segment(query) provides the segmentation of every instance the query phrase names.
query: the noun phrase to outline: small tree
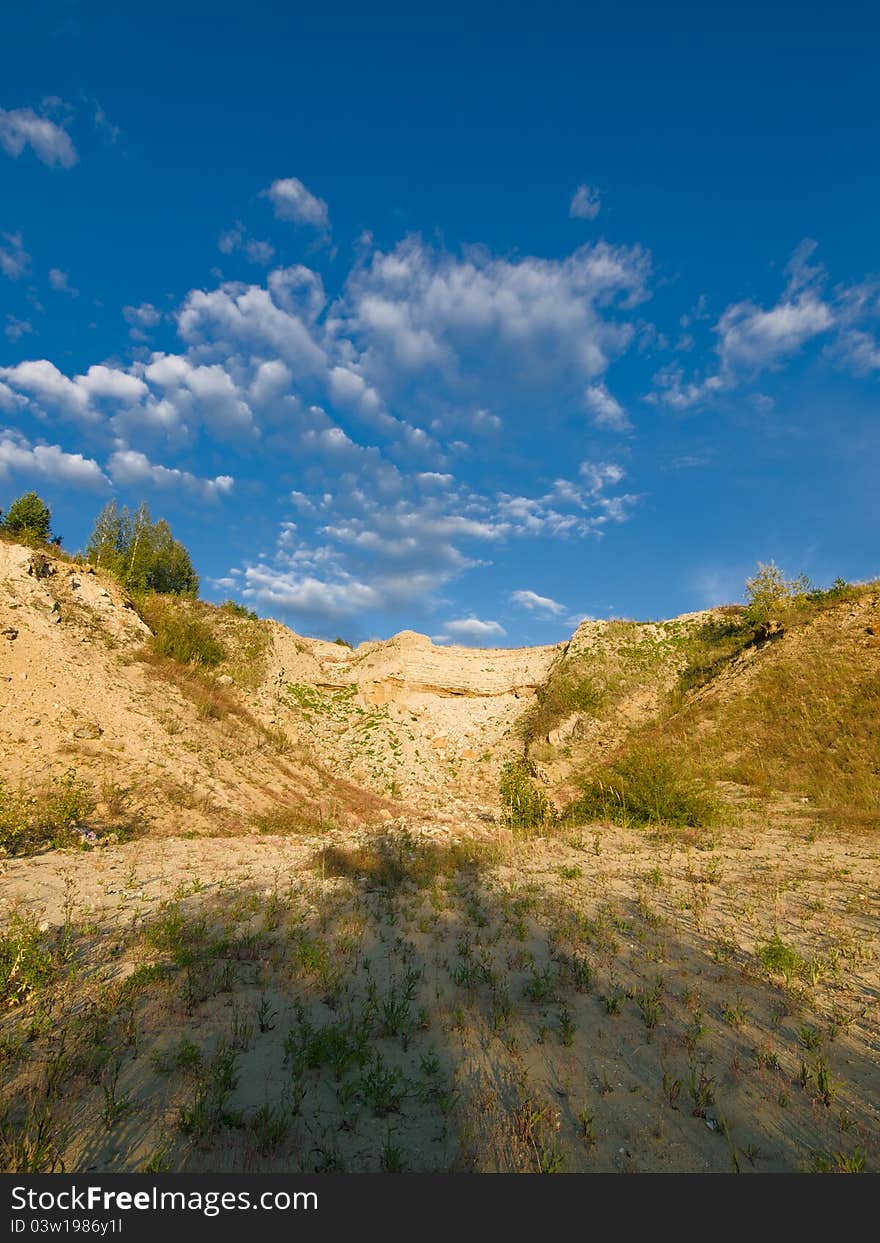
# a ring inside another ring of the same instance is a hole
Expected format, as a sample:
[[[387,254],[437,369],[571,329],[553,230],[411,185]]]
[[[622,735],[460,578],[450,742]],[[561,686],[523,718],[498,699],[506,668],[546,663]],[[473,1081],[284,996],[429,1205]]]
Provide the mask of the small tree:
[[[810,585],[806,576],[802,575],[795,579],[787,580],[779,567],[772,561],[768,564],[758,563],[757,573],[746,581],[746,589],[748,601],[745,611],[746,621],[753,626],[762,625],[772,619],[774,613],[798,596],[805,594],[809,589]]]
[[[198,594],[199,580],[187,550],[173,535],[167,522],[163,520],[153,521],[147,503],[141,503],[133,515],[124,506],[120,511],[114,501],[103,508],[97,518],[86,549],[90,561],[113,574],[130,590],[136,592],[154,591],[159,593],[194,596]]]
[[[47,543],[51,542],[60,543],[60,537],[53,537],[51,531],[51,510],[35,492],[31,491],[13,501],[3,521],[3,528],[9,535],[28,541]]]

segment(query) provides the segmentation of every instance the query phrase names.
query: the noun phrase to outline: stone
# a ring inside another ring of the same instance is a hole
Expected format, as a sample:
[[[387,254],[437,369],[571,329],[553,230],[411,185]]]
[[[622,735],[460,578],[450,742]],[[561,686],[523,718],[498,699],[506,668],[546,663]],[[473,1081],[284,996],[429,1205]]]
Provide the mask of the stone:
[[[216,678],[216,684],[221,687],[230,687],[234,685],[234,678],[228,674],[223,674]]]
[[[91,722],[86,722],[74,730],[73,735],[74,739],[85,740],[95,740],[100,738],[104,731],[97,723]]]
[[[8,640],[11,641],[15,640],[18,636],[19,632],[16,628],[10,626],[3,629],[0,634]]]

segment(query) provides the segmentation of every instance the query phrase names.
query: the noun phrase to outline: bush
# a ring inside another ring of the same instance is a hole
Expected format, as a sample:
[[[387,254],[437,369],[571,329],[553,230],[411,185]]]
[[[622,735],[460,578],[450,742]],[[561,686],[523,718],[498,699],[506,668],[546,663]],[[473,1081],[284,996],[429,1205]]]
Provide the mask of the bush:
[[[504,820],[513,829],[531,829],[546,825],[553,821],[555,814],[546,794],[536,783],[536,771],[534,765],[526,759],[517,759],[506,764],[501,771],[500,790]]]
[[[787,580],[781,570],[772,561],[768,564],[758,563],[757,573],[751,578],[746,580],[746,589],[748,602],[744,611],[744,618],[749,625],[756,627],[764,625],[771,620],[778,611],[810,590],[810,585],[806,577],[802,575],[796,579]]]
[[[717,820],[720,809],[718,801],[708,788],[688,770],[684,762],[664,752],[645,749],[632,752],[614,761],[604,769],[587,777],[582,794],[568,810],[567,816],[591,820],[604,819],[626,824],[662,824],[697,827],[708,825]]]
[[[451,876],[463,871],[474,872],[498,860],[491,843],[463,840],[445,843],[423,842],[404,833],[399,835],[384,835],[357,846],[328,846],[316,854],[314,865],[321,870],[323,876],[341,877],[365,883],[371,887],[394,891],[410,886],[421,889],[429,887],[442,876]]]
[[[13,501],[2,523],[3,528],[7,535],[26,543],[48,543],[53,541],[51,530],[51,513],[49,508],[35,492],[31,491]],[[60,544],[60,537],[54,540]]]

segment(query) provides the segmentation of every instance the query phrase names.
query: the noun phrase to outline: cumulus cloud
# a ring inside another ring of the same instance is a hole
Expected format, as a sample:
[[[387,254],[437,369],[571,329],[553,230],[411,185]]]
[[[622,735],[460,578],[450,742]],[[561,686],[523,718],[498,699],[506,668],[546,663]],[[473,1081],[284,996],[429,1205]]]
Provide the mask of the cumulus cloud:
[[[0,367],[0,376],[10,388],[17,390],[42,407],[53,409],[73,418],[92,423],[102,418],[98,403],[104,398],[116,403],[136,403],[147,395],[147,386],[140,379],[128,372],[98,364],[91,366],[85,374],[67,377],[48,359],[24,361],[11,367]]]
[[[107,486],[109,481],[97,462],[78,453],[68,453],[56,445],[33,444],[20,434],[9,429],[0,429],[0,477],[12,472],[28,476],[34,475],[73,486],[95,489]]]
[[[498,258],[477,247],[457,256],[429,246],[411,236],[389,252],[376,251],[369,262],[353,269],[342,296],[328,314],[328,328],[351,341],[359,375],[399,411],[420,420],[430,411],[441,425],[468,426],[475,406],[491,426],[493,408],[519,409],[552,391],[555,408],[581,406],[585,384],[597,383],[611,360],[626,350],[635,332],[628,313],[648,295],[649,257],[638,247],[613,247],[603,243],[581,247],[562,260]]]
[[[510,598],[512,602],[529,611],[535,613],[556,616],[565,614],[567,610],[565,606],[551,598],[542,596],[529,589],[520,589],[511,593]]]
[[[302,181],[295,177],[276,180],[261,194],[271,202],[277,218],[313,228],[324,233],[329,232],[329,214],[327,204],[308,190]]]
[[[152,463],[143,453],[129,449],[120,449],[113,453],[106,466],[115,484],[126,486],[138,486],[151,485],[160,489],[183,489],[197,494],[206,499],[215,499],[230,492],[235,484],[232,476],[219,475],[212,479],[197,477],[189,472]]]
[[[466,644],[478,645],[492,639],[504,636],[507,632],[497,621],[480,619],[474,616],[451,620],[446,622],[443,627],[444,635],[461,641]]]
[[[571,218],[594,220],[599,214],[601,207],[600,191],[585,184],[581,184],[574,193],[570,205],[569,214]]]
[[[127,372],[101,365],[92,365],[84,375],[77,376],[74,382],[91,398],[100,398],[104,397],[125,402],[138,402],[148,393],[147,387],[141,379]]]
[[[38,115],[31,107],[12,110],[0,109],[0,145],[8,155],[18,159],[26,147],[30,147],[38,159],[49,167],[69,168],[77,163],[77,152],[66,130],[46,115]]]
[[[0,271],[3,275],[12,280],[17,280],[29,271],[30,263],[30,255],[25,251],[21,233],[3,233],[0,237]]]
[[[338,491],[293,492],[290,499],[297,511],[297,522],[282,522],[275,551],[255,567],[241,569],[254,599],[267,608],[285,608],[297,625],[299,616],[326,626],[344,616],[357,618],[360,599],[373,612],[388,613],[399,607],[425,615],[441,607],[440,588],[485,561],[485,553],[497,555],[509,541],[542,537],[571,539],[600,536],[608,522],[624,522],[637,498],[616,491],[624,476],[621,467],[609,462],[585,462],[577,480],[557,479],[547,493],[532,497],[480,493],[446,472],[405,474],[371,453],[354,460],[341,438],[333,437],[344,460],[338,468],[332,466],[334,448],[328,449],[329,476],[339,484]],[[525,590],[514,601],[539,616],[563,615],[564,605]]]
[[[243,595],[281,612],[321,621],[351,618],[363,612],[382,608],[385,602],[381,593],[373,586],[344,575],[330,581],[318,579],[311,574],[259,565],[246,567],[241,580],[244,584]]]
[[[592,412],[594,421],[597,426],[604,427],[616,431],[624,431],[629,429],[631,425],[624,409],[620,403],[609,391],[603,382],[588,386],[585,392],[585,399],[588,409]]]
[[[246,348],[264,353],[268,351],[288,365],[294,377],[326,375],[328,367],[327,353],[306,320],[301,315],[278,304],[269,289],[254,285],[226,284],[210,292],[198,290],[189,293],[178,316],[178,327],[183,340],[193,346],[203,346],[222,355]]]
[[[91,413],[87,392],[59,370],[51,361],[43,359],[22,362],[12,367],[0,368],[0,377],[10,386],[28,395],[37,401],[58,408],[75,417],[89,417]]]

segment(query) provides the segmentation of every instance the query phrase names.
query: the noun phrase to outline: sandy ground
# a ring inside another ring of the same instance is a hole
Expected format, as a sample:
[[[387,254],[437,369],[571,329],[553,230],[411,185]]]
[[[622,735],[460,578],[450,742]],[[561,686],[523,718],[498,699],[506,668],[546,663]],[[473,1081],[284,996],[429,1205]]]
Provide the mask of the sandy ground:
[[[320,847],[363,848],[363,835],[336,834],[333,839],[168,840],[6,861],[0,881],[7,902],[76,943],[68,979],[4,1017],[6,1046],[44,1009],[44,1029],[28,1040],[6,1089],[23,1101],[55,1073],[67,1083],[52,1111],[67,1169],[187,1169],[728,1170],[878,1169],[880,1020],[877,965],[878,853],[867,839],[832,840],[788,809],[774,829],[746,809],[741,825],[698,840],[665,840],[621,828],[591,827],[561,840],[518,841],[488,832],[480,868],[442,871],[429,885],[383,884],[362,875],[328,876],[314,860]],[[192,1124],[202,1072],[170,1067],[183,1037],[199,1047],[205,1065],[223,1049],[232,1051],[235,1079],[215,1117]],[[121,1001],[120,983],[140,967],[165,961],[169,972]],[[92,1009],[110,1006],[103,1026],[91,1028],[92,1057],[73,1054]],[[207,927],[218,940],[182,966],[174,964],[174,938],[200,946]],[[761,958],[774,933],[795,957],[781,968]],[[67,1029],[67,1065],[58,1070],[59,1033]],[[108,1125],[108,1090],[120,1111]]]

